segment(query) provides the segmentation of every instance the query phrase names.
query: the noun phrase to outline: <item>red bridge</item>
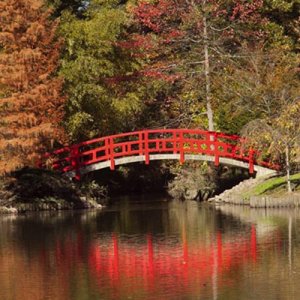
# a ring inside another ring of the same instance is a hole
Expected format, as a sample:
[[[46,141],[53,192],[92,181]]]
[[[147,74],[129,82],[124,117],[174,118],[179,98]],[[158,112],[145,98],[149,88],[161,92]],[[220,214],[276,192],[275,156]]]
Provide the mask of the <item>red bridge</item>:
[[[279,167],[265,161],[256,161],[258,152],[246,145],[245,140],[236,135],[229,135],[221,133],[194,129],[161,129],[159,130],[145,130],[108,136],[95,139],[59,149],[51,153],[46,154],[44,158],[52,168],[60,171],[71,177],[79,179],[81,174],[82,175],[98,169],[109,168],[114,171],[116,165],[119,165],[144,161],[147,165],[152,160],[159,160],[172,159],[179,160],[181,164],[186,160],[198,160],[214,162],[217,167],[220,163],[249,169],[250,174],[257,172],[257,175],[273,173]]]

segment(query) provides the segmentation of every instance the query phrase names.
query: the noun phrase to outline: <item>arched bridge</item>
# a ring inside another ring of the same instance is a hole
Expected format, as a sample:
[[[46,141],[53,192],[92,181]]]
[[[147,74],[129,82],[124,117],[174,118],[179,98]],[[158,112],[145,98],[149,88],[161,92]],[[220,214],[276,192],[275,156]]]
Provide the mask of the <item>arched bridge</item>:
[[[198,160],[214,162],[217,167],[220,163],[249,169],[249,173],[257,172],[258,175],[273,173],[278,167],[266,161],[256,161],[257,151],[247,147],[245,142],[240,136],[194,129],[162,129],[158,130],[145,130],[119,134],[98,138],[62,148],[47,154],[44,157],[53,169],[59,170],[70,177],[79,179],[81,175],[97,170],[105,168],[115,169],[115,166],[125,164],[144,161],[147,165],[152,160],[159,160],[172,159],[179,160],[181,164],[186,160]]]

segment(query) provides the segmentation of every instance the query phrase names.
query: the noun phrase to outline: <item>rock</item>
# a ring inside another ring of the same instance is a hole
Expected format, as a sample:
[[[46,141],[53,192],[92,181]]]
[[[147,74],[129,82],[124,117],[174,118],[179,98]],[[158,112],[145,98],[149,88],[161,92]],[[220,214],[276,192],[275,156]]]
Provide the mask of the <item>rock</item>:
[[[250,207],[257,208],[261,208],[290,207],[295,207],[299,206],[300,200],[300,194],[286,194],[282,196],[254,196],[250,197]]]
[[[28,211],[49,210],[57,210],[79,208],[77,209],[88,208],[94,208],[97,204],[95,198],[99,201],[104,201],[105,195],[104,196],[105,188],[94,182],[87,184],[82,189],[82,184],[76,184],[64,177],[59,173],[47,170],[24,168],[24,169],[17,171],[12,174],[1,179],[0,202],[0,206],[7,207],[1,211],[7,212],[6,208],[11,206],[15,208],[15,210],[22,212]]]
[[[17,209],[12,207],[8,207],[0,206],[0,214],[17,214],[18,212],[18,210]]]
[[[191,189],[193,188],[186,190],[184,194],[184,198],[187,200],[196,200],[198,196],[199,191],[196,189]]]
[[[263,181],[269,177],[260,177],[258,178],[250,178],[243,181],[229,190],[226,190],[222,193],[214,198],[214,202],[220,203],[221,202],[234,204],[239,205],[249,205],[249,200],[243,199],[242,194],[253,187],[255,185]],[[261,207],[265,207],[265,203],[257,203],[257,200],[253,199],[251,204],[250,205],[257,205],[255,206],[261,205]]]

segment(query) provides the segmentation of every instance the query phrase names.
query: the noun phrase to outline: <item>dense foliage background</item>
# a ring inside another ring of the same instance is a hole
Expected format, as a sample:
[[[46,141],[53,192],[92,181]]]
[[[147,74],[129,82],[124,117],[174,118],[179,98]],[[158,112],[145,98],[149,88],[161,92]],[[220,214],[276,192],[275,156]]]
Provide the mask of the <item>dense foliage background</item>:
[[[0,91],[0,172],[7,172],[25,165],[33,165],[38,154],[46,149],[99,136],[144,128],[179,127],[212,129],[229,133],[248,134],[252,143],[263,142],[268,156],[288,158],[288,163],[299,164],[300,108],[300,31],[300,0],[157,0],[153,1],[95,0],[3,0],[0,5],[0,64],[1,68]]]

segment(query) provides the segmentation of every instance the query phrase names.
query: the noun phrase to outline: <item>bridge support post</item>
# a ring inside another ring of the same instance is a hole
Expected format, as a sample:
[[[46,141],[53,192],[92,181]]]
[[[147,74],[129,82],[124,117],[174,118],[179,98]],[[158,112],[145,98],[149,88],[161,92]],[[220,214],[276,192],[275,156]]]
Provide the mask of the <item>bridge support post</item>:
[[[113,170],[115,169],[114,151],[114,145],[113,138],[109,138],[109,150],[110,156],[109,154],[110,158],[110,169]]]
[[[250,148],[249,153],[249,173],[252,174],[254,173],[254,156],[253,158],[254,152],[252,148]]]
[[[149,165],[150,158],[149,157],[149,139],[148,132],[146,131],[144,131],[144,147],[145,163],[147,165]]]
[[[219,157],[216,153],[215,155],[214,164],[215,166],[219,166],[220,162],[219,161]]]
[[[210,150],[214,155],[214,164],[215,166],[219,166],[219,156],[218,154],[219,150],[217,136],[215,132],[214,132],[209,135],[210,145]]]
[[[179,144],[180,158],[180,162],[181,166],[183,164],[185,159],[184,154],[184,144],[183,133],[184,132],[180,131],[179,136]]]
[[[79,181],[81,178],[79,162],[79,148],[77,146],[73,146],[71,149],[71,165],[73,169],[75,172],[75,179]]]

